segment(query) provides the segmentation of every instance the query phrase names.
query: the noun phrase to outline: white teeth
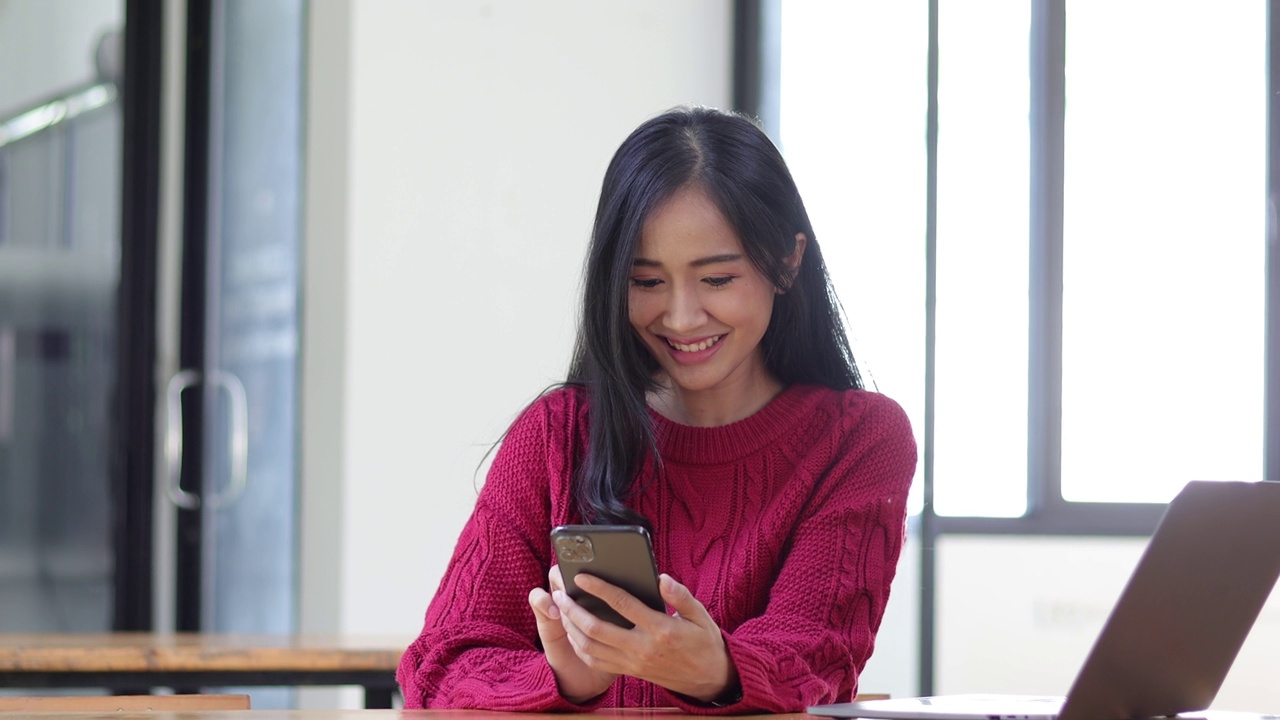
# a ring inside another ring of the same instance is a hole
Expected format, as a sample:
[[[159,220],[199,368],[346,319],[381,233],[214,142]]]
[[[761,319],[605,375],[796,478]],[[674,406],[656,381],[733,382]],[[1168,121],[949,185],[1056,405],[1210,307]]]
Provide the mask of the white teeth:
[[[713,337],[693,345],[686,345],[677,343],[668,339],[667,341],[670,346],[682,352],[695,352],[705,350],[715,345],[724,335]]]

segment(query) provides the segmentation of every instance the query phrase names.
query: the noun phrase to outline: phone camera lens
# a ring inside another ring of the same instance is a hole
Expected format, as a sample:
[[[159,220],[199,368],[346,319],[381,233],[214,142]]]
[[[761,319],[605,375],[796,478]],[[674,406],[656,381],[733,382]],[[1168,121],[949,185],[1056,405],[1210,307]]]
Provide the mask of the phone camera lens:
[[[558,557],[563,562],[590,562],[594,557],[594,550],[590,539],[581,535],[570,535],[556,538],[555,545]]]

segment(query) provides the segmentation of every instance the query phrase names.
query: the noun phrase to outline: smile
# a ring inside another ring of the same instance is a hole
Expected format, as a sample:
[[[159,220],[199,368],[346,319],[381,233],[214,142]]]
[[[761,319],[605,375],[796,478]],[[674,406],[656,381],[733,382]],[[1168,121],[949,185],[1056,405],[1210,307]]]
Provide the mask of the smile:
[[[669,346],[681,352],[696,352],[703,351],[715,345],[725,335],[717,335],[694,344],[688,345],[678,343],[670,339],[664,338]]]

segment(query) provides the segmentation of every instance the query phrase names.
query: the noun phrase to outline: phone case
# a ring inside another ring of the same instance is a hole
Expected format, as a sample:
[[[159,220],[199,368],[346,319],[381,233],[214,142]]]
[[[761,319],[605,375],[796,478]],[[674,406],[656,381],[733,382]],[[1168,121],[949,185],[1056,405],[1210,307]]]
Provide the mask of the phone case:
[[[667,609],[659,591],[658,574],[648,533],[643,527],[618,525],[574,525],[556,527],[550,534],[567,594],[596,616],[628,629],[635,626],[601,600],[582,591],[576,586],[575,577],[580,572],[586,572],[624,589],[653,609],[663,612]]]

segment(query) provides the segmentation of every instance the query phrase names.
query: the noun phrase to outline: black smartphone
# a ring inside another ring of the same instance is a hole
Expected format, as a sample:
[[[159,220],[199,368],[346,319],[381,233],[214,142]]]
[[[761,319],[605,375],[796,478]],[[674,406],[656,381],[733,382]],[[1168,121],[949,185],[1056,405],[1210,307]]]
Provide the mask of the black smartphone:
[[[551,537],[566,592],[574,600],[598,617],[628,629],[635,626],[601,600],[577,588],[575,580],[579,572],[588,573],[624,589],[653,609],[665,612],[665,603],[660,595],[658,573],[648,532],[642,526],[622,525],[570,525],[553,528]]]

